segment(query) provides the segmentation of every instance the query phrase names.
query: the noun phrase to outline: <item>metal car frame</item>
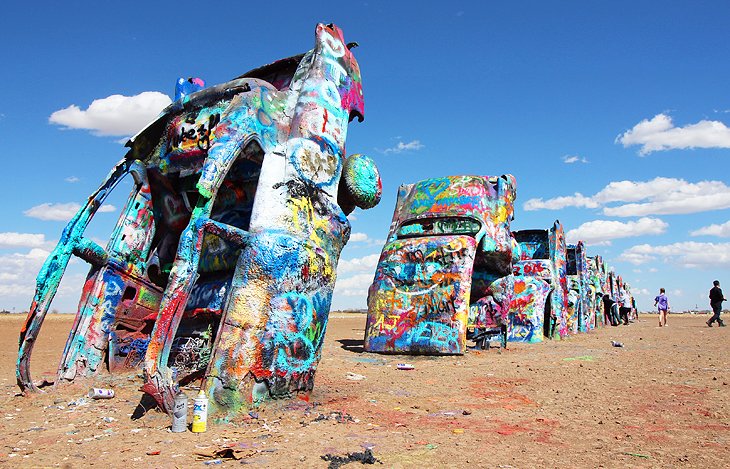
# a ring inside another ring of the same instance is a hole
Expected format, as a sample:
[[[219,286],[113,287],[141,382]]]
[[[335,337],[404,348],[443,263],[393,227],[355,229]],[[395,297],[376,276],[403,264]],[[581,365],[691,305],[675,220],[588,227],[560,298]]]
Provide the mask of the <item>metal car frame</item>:
[[[489,335],[495,334],[505,339],[507,315],[512,293],[512,250],[510,228],[517,185],[512,175],[495,176],[454,176],[430,179],[400,186],[395,209],[387,240],[380,257],[368,296],[368,313],[365,334],[365,350],[372,352],[443,355],[464,353],[468,334],[482,345]]]

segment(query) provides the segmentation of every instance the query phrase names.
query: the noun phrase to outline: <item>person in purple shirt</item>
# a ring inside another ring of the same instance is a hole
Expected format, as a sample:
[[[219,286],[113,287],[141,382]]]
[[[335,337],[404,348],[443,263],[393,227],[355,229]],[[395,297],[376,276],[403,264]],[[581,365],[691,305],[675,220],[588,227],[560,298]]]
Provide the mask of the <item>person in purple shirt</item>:
[[[665,294],[665,289],[660,287],[660,293],[655,299],[655,304],[654,306],[658,307],[659,315],[659,326],[662,327],[667,325],[667,314],[669,310],[669,305],[667,296]]]

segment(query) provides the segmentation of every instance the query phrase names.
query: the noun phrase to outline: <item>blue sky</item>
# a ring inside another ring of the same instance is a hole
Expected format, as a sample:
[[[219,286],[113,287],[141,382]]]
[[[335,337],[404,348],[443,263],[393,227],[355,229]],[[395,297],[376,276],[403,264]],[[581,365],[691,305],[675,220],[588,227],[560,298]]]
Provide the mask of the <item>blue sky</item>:
[[[660,286],[667,289],[673,309],[707,308],[707,292],[716,277],[730,290],[730,43],[727,39],[729,2],[466,2],[295,2],[266,7],[240,2],[67,2],[4,5],[0,26],[4,86],[0,90],[0,141],[6,184],[0,231],[0,309],[27,310],[32,298],[35,275],[74,208],[94,190],[125,151],[119,142],[137,131],[168,102],[178,76],[200,76],[213,86],[261,65],[311,49],[316,22],[333,22],[343,29],[347,41],[357,41],[365,98],[365,121],[349,125],[348,153],[366,153],[377,161],[383,180],[383,200],[374,210],[355,212],[352,239],[342,254],[333,309],[364,308],[366,292],[392,215],[398,185],[435,176],[514,173],[519,187],[513,229],[546,228],[557,218],[562,221],[570,238],[589,241],[589,254],[601,254],[633,287],[641,309],[649,309]],[[74,311],[86,267],[74,263],[53,306],[60,311]],[[90,235],[102,240],[109,234],[127,190],[123,188],[89,229]]]

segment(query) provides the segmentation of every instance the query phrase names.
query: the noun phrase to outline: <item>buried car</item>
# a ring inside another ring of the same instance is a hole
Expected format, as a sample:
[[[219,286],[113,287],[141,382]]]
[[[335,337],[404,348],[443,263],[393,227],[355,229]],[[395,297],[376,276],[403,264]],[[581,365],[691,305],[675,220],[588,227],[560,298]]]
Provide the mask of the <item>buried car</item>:
[[[204,90],[199,80],[180,81],[176,99],[158,118],[127,143],[128,153],[69,223],[38,276],[35,297],[21,335],[17,376],[21,390],[35,390],[28,366],[33,345],[71,255],[91,263],[74,324],[59,365],[58,383],[96,375],[99,371],[144,365],[144,391],[154,397],[164,410],[170,411],[179,382],[202,378],[214,411],[236,412],[252,401],[311,390],[326,328],[339,255],[351,232],[347,216],[355,207],[370,208],[380,200],[380,177],[371,159],[360,155],[344,155],[348,121],[363,117],[363,99],[359,67],[339,27],[321,24],[316,26],[314,50],[251,71],[231,81]],[[83,236],[87,223],[119,180],[129,173],[134,179],[134,188],[105,249]]]
[[[510,309],[510,326],[514,332],[511,335],[512,340],[536,342],[541,340],[538,328],[540,323],[538,318],[542,316],[543,337],[553,338],[556,332],[561,338],[567,336],[567,287],[566,264],[566,247],[563,227],[557,219],[550,230],[535,229],[514,231],[513,234],[519,246],[520,260],[514,265],[515,280],[525,285],[518,285],[513,303]],[[536,279],[526,283],[521,281],[525,277]],[[538,281],[550,285],[538,285]]]
[[[364,347],[371,352],[425,354],[463,354],[466,348],[467,329],[483,335],[493,332],[505,338],[507,315],[512,293],[512,245],[510,229],[517,184],[511,174],[496,177],[480,176],[455,176],[429,179],[412,184],[401,184],[388,237],[380,257],[368,296],[368,310]]]
[[[592,307],[595,301],[593,297],[594,293],[590,287],[590,274],[588,268],[588,264],[585,247],[581,240],[577,244],[568,246],[566,251],[567,259],[568,305],[567,325],[569,333],[585,332],[595,328],[595,311]]]

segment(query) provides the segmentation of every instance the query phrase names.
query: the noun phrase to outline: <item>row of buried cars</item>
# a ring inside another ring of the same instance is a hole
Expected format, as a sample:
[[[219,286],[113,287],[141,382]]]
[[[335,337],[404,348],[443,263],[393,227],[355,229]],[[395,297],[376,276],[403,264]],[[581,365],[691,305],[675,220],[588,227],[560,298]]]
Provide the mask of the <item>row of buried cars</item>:
[[[379,260],[368,297],[368,314],[365,335],[365,350],[373,352],[447,355],[464,353],[469,339],[483,349],[492,339],[505,346],[508,341],[531,343],[591,330],[604,324],[618,325],[618,304],[627,299],[633,303],[629,286],[609,268],[600,256],[588,257],[583,242],[567,246],[563,227],[558,220],[548,229],[511,230],[517,183],[511,174],[497,177],[461,176],[435,178],[401,186],[387,240]]]
[[[89,264],[73,324],[59,363],[54,386],[98,379],[106,373],[143,372],[142,390],[169,413],[181,385],[200,382],[214,413],[237,414],[259,401],[311,391],[321,354],[341,250],[349,239],[351,227],[347,217],[355,208],[370,209],[379,203],[382,185],[377,167],[369,157],[344,154],[348,123],[364,117],[364,100],[358,64],[339,27],[319,23],[313,50],[254,69],[228,82],[207,88],[201,79],[179,79],[173,103],[127,144],[127,153],[67,225],[37,276],[34,298],[20,335],[16,377],[22,392],[40,391],[49,383],[33,380],[30,364],[33,348],[68,265],[75,257]],[[605,293],[622,287],[599,259],[588,261],[580,245],[572,265],[559,223],[550,231],[510,232],[516,181],[510,176],[445,178],[401,187],[390,233],[370,294],[366,343],[368,350],[383,352],[449,354],[464,353],[467,336],[483,343],[496,330],[503,339],[536,341],[547,335],[594,327],[600,320],[588,292]],[[132,179],[132,189],[104,248],[85,233],[90,221],[124,178]],[[573,281],[580,292],[571,311],[569,301]]]

